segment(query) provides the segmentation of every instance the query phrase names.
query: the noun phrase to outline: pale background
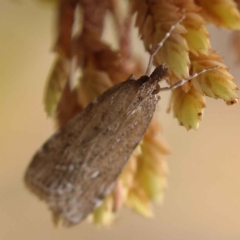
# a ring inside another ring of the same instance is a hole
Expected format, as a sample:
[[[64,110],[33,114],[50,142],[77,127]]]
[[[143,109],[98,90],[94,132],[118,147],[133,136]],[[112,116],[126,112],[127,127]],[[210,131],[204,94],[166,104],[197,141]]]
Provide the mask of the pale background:
[[[165,137],[171,146],[173,153],[168,158],[170,173],[168,179],[169,185],[163,206],[155,206],[156,218],[151,220],[146,219],[126,209],[119,214],[117,222],[109,229],[98,229],[93,225],[85,223],[70,229],[54,228],[51,221],[50,214],[45,204],[27,191],[22,180],[24,172],[33,154],[53,131],[53,122],[47,118],[43,110],[42,99],[42,93],[46,77],[54,55],[50,51],[53,40],[53,21],[55,17],[51,8],[33,1],[10,1],[0,0],[0,146],[0,240],[55,240],[69,239],[73,240],[108,239],[120,240],[124,239],[153,240],[157,239],[178,240],[187,239],[240,240],[240,116],[239,105],[228,107],[220,100],[207,99],[207,107],[199,130],[187,132],[184,128],[178,126],[177,121],[165,113],[169,97],[167,93],[162,94],[160,121],[163,127]],[[232,68],[231,73],[236,77],[239,86],[240,70],[234,64],[232,53],[229,49],[229,32],[210,27],[213,48],[217,49],[226,59],[226,64]],[[142,49],[142,45],[138,42],[135,46],[135,50]],[[145,60],[148,55],[142,55]]]

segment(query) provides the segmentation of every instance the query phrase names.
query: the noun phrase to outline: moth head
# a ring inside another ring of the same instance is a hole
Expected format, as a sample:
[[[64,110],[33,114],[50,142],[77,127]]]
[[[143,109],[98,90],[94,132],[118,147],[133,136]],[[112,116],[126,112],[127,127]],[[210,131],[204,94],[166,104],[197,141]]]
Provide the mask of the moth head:
[[[168,68],[165,64],[160,64],[162,65],[157,66],[154,70],[150,76],[151,80],[151,82],[156,82],[154,81],[160,82],[165,75],[166,75]]]

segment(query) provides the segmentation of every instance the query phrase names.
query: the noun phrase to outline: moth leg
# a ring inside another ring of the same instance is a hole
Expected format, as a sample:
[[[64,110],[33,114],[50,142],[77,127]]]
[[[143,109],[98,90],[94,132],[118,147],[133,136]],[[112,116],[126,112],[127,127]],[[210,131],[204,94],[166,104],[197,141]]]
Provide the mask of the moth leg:
[[[146,75],[149,76],[150,76],[151,70],[153,63],[153,59],[156,54],[163,45],[166,40],[168,39],[172,32],[178,24],[182,22],[185,18],[185,12],[184,10],[183,15],[175,24],[171,26],[170,30],[166,33],[164,37],[161,41],[161,42],[158,43],[153,51],[150,56],[147,69],[146,71]]]
[[[214,69],[218,68],[218,66],[214,66],[209,68],[203,69],[203,70],[192,75],[188,78],[187,79],[183,79],[172,85],[172,86],[161,88],[160,91],[165,91],[172,90],[181,86],[185,83],[194,78],[208,71],[214,70]]]

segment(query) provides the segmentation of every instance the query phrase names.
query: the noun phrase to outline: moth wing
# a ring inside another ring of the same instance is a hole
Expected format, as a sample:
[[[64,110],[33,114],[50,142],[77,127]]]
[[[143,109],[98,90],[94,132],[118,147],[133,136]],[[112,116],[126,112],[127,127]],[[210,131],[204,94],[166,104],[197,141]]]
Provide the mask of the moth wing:
[[[89,181],[88,167],[84,166],[90,161],[93,154],[98,155],[102,151],[101,147],[97,147],[106,133],[111,139],[111,133],[114,140],[114,131],[109,130],[109,126],[114,123],[115,125],[121,122],[121,118],[133,104],[138,94],[139,88],[137,81],[133,80],[129,80],[117,85],[107,91],[98,98],[79,114],[71,120],[58,132],[51,137],[35,155],[25,175],[25,181],[28,187],[41,198],[46,201],[53,212],[55,216],[63,217],[67,223],[76,223],[85,217],[89,213],[89,210],[80,217],[82,210],[79,210],[75,217],[69,216],[69,212],[72,206],[79,206],[76,202],[83,198],[81,196],[83,189],[79,190],[79,188]],[[98,204],[92,203],[92,210]],[[106,192],[107,187],[101,191]]]

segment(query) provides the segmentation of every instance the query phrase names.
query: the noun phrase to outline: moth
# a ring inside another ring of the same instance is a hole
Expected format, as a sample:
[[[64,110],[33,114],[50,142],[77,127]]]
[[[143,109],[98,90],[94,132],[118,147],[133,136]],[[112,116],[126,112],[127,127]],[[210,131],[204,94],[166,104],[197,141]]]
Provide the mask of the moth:
[[[170,35],[175,26],[185,18],[183,17],[174,25],[173,25],[162,41],[157,45],[150,58],[146,74],[137,80],[132,76],[125,81],[112,87],[97,98],[91,103],[80,113],[72,119],[49,139],[45,143],[34,156],[25,174],[25,182],[28,188],[33,191],[36,195],[46,202],[56,219],[62,219],[64,226],[71,226],[79,223],[83,220],[102,203],[105,196],[111,191],[114,186],[115,182],[133,151],[142,138],[153,116],[158,102],[160,98],[157,94],[161,91],[170,90],[178,87],[193,78],[204,72],[212,69],[206,69],[196,74],[169,87],[164,88],[160,88],[159,83],[166,73],[168,68],[163,64],[159,66],[150,74],[153,58],[156,53]]]

